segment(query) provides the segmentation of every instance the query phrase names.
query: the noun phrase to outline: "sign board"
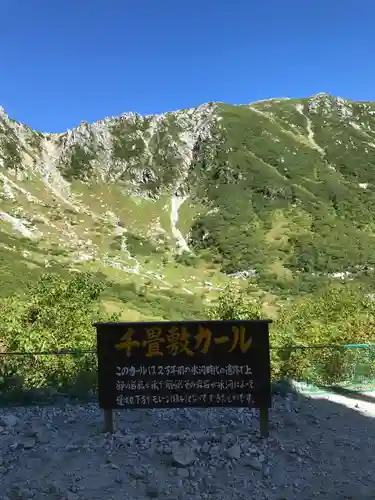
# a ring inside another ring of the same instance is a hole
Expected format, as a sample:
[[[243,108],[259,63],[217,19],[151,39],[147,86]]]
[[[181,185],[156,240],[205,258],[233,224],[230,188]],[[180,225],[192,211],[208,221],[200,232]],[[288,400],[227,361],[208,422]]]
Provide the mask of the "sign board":
[[[97,337],[99,405],[105,411],[124,408],[226,407],[254,407],[266,411],[271,405],[269,338],[269,320],[256,320],[252,321],[214,321],[111,323],[96,323]]]

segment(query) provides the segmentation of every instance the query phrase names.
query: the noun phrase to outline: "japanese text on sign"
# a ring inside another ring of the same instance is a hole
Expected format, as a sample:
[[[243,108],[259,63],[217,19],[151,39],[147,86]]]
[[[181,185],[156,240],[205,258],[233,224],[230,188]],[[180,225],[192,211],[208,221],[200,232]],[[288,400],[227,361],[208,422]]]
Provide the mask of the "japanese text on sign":
[[[251,367],[247,365],[232,365],[228,364],[223,366],[219,365],[144,365],[133,366],[135,365],[119,366],[116,367],[116,377],[126,376],[130,377],[155,376],[184,376],[188,375],[197,376],[229,376],[244,375],[249,376],[252,374]]]
[[[139,323],[97,323],[99,382],[99,400],[101,408],[139,407],[224,406],[244,406],[267,407],[270,403],[270,377],[268,320],[257,321],[206,321]]]
[[[136,380],[126,381],[118,380],[116,383],[116,391],[143,391],[147,390],[158,391],[165,389],[169,391],[176,390],[191,390],[193,389],[198,390],[203,389],[220,390],[253,389],[253,381],[251,380],[246,381],[242,380],[220,380],[198,379],[196,380],[154,380],[150,381]]]
[[[198,394],[185,393],[181,394],[157,395],[118,395],[116,399],[117,405],[121,407],[126,406],[130,406],[135,404],[140,406],[157,405],[180,404],[188,406],[200,403],[206,405],[215,404],[224,406],[234,404],[232,403],[236,402],[248,405],[252,402],[251,394],[246,393],[230,394]]]
[[[208,353],[212,344],[227,346],[227,352],[230,353],[237,349],[244,354],[248,352],[252,344],[252,336],[247,334],[244,326],[232,326],[231,335],[214,336],[209,328],[202,326],[198,326],[198,331],[195,335],[191,335],[186,327],[171,326],[164,335],[162,328],[157,326],[146,329],[146,340],[140,340],[134,339],[134,329],[129,327],[115,346],[118,351],[124,351],[129,358],[132,355],[134,350],[144,349],[144,355],[148,358],[158,357],[166,355],[175,356],[182,354],[193,357],[196,351],[204,354]]]

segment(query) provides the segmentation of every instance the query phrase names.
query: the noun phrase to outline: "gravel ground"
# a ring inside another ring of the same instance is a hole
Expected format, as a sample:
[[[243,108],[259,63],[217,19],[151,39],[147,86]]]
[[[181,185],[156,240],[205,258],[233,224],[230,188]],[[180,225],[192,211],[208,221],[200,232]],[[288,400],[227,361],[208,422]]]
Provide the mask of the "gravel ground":
[[[260,439],[258,414],[252,410],[217,409],[201,410],[138,410],[124,411],[116,413],[117,429],[114,435],[103,434],[103,414],[94,404],[53,407],[27,407],[0,409],[0,500],[26,499],[103,500],[134,500],[152,498],[178,500],[206,499],[219,500],[245,499],[302,500],[315,498],[334,500],[375,498],[375,449],[374,404],[334,396],[328,400],[276,396],[271,413],[270,439]],[[344,406],[346,401],[351,408]]]

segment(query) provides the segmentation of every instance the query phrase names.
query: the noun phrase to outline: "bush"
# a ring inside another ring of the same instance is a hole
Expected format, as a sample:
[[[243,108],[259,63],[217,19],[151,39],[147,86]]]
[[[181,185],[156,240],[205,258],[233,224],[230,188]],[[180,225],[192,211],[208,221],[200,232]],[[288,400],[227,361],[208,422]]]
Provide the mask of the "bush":
[[[82,274],[69,275],[65,278],[52,274],[44,274],[35,285],[31,285],[24,293],[0,299],[0,311],[2,319],[0,334],[0,352],[45,352],[71,350],[84,351],[96,348],[96,337],[92,322],[99,321],[118,320],[118,316],[105,314],[100,305],[101,298],[115,295],[129,306],[139,311],[145,318],[151,316],[174,320],[203,318],[222,320],[247,320],[263,318],[262,304],[255,286],[251,281],[245,288],[242,282],[235,281],[228,285],[213,305],[203,310],[202,297],[179,295],[170,290],[158,295],[153,291],[139,290],[134,283],[111,285],[111,294],[105,283],[105,276]],[[270,328],[272,380],[291,378],[319,385],[364,381],[375,377],[375,349],[351,349],[344,344],[375,343],[375,303],[365,295],[367,291],[358,285],[353,283],[344,285],[327,285],[318,293],[306,295],[292,302],[285,302],[280,311],[278,318]],[[72,355],[56,356],[52,355],[0,356],[0,391],[15,393],[21,389],[52,387],[60,391],[78,392],[83,393],[96,386],[96,354],[91,352]],[[312,349],[298,349],[297,346],[316,346]],[[319,348],[327,345],[340,347]]]
[[[227,285],[214,304],[207,308],[206,313],[210,320],[247,320],[262,319],[262,306],[260,300],[257,298],[253,298],[250,294],[253,289],[252,285],[248,286],[247,290],[243,290],[238,283],[232,283]]]
[[[374,321],[375,305],[373,301],[368,298],[361,286],[353,284],[349,285],[331,285],[326,286],[320,293],[295,302],[293,306],[282,310],[276,326],[273,345],[283,347],[288,347],[300,345],[319,346],[343,346],[347,344],[356,344],[371,343],[375,341],[375,325]],[[318,384],[327,384],[353,380],[356,369],[354,365],[360,362],[360,357],[367,354],[358,350],[354,351],[346,347],[292,350],[275,351],[275,369],[278,376],[288,376]],[[371,360],[368,369],[368,377],[374,372],[375,366]]]
[[[351,382],[368,380],[375,377],[375,349],[354,349],[344,346],[348,344],[368,344],[375,343],[375,303],[367,297],[364,290],[358,285],[332,285],[327,285],[318,293],[304,297],[282,308],[278,319],[271,327],[270,339],[272,348],[271,353],[272,379],[276,380],[284,378],[291,378],[319,385],[335,384],[341,382]],[[211,319],[256,319],[262,317],[261,305],[259,299],[253,299],[250,294],[251,290],[243,291],[237,286],[230,285],[223,292],[214,306],[210,307],[207,313]],[[298,347],[310,346],[314,348],[304,349]]]
[[[184,250],[181,254],[177,254],[175,257],[175,262],[176,262],[183,265],[193,267],[197,265],[199,261],[199,259],[195,255],[185,251]]]
[[[56,275],[44,274],[35,285],[31,287],[26,294],[3,298],[0,302],[0,309],[2,320],[0,335],[1,352],[35,352],[96,349],[95,331],[92,325],[95,321],[115,320],[118,316],[105,314],[102,310],[99,300],[104,287],[103,283],[88,274],[80,274],[64,279]],[[82,380],[83,374],[93,369],[95,362],[91,354],[84,356],[46,356],[43,360],[37,355],[31,357],[15,356],[4,356],[0,368],[0,390],[11,389],[16,379],[18,387],[31,388],[47,386],[64,387],[71,385],[77,378]]]

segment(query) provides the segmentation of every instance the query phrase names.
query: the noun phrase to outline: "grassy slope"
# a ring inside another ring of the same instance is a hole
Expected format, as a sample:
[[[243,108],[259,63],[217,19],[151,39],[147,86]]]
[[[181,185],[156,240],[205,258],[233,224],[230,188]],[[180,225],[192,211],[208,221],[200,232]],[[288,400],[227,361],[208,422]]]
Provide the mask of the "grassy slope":
[[[170,221],[171,191],[165,192],[155,201],[136,195],[119,182],[112,184],[91,180],[86,184],[76,175],[70,186],[79,211],[74,211],[35,174],[21,179],[8,169],[3,170],[11,181],[38,199],[37,203],[15,189],[16,200],[1,199],[0,210],[28,220],[44,237],[36,243],[19,237],[8,222],[0,221],[1,294],[7,294],[22,289],[45,269],[63,273],[72,268],[102,273],[111,285],[105,297],[108,310],[123,310],[123,318],[150,318],[191,317],[203,314],[203,307],[217,296],[218,291],[229,279],[219,271],[233,272],[255,268],[259,274],[259,288],[271,292],[263,298],[269,311],[274,311],[275,293],[299,293],[310,289],[322,280],[320,275],[354,269],[365,264],[375,266],[374,221],[375,196],[372,189],[360,187],[360,183],[372,184],[374,175],[375,123],[373,104],[338,105],[337,101],[326,98],[316,101],[315,112],[309,99],[261,102],[248,106],[219,105],[221,119],[214,132],[214,137],[203,141],[195,154],[186,184],[191,194],[180,209],[178,227],[185,236],[191,233],[191,244],[201,258],[189,267],[185,259],[175,262],[175,244]],[[147,145],[153,153],[154,169],[158,176],[154,187],[175,182],[179,167],[172,145],[180,126],[170,114],[158,134]],[[134,140],[123,134],[147,129],[147,118],[129,125],[119,120],[115,128],[117,157],[137,159],[137,154],[144,154],[144,143],[138,141],[133,149]],[[69,168],[70,175],[90,163],[81,150],[80,157]],[[126,230],[126,245],[130,254],[121,249],[121,237],[114,231],[117,223]],[[128,272],[138,261],[139,272]],[[136,166],[132,171],[132,180],[138,176]],[[152,163],[142,164],[138,168],[149,167]],[[14,163],[17,155],[12,149]]]
[[[24,238],[14,230],[10,223],[0,220],[1,294],[7,295],[16,291],[21,291],[44,271],[50,271],[66,274],[70,268],[98,273],[108,281],[109,287],[103,298],[109,311],[121,311],[123,319],[149,319],[190,318],[202,315],[205,304],[218,294],[204,281],[209,281],[213,287],[222,286],[226,280],[214,267],[208,267],[203,262],[196,267],[190,267],[176,262],[174,258],[175,244],[171,231],[170,214],[170,197],[164,196],[155,201],[129,195],[117,186],[96,183],[86,184],[75,180],[71,187],[80,211],[76,212],[59,200],[42,183],[16,180],[8,171],[7,176],[42,203],[28,202],[25,196],[21,195],[15,200],[1,200],[1,210],[23,221],[30,221],[35,229],[43,233],[43,238],[35,241]],[[131,256],[120,250],[119,237],[113,229],[117,223],[127,230],[127,246]],[[183,219],[180,229],[187,232],[192,224],[187,214],[194,214],[195,209],[186,202]],[[141,266],[139,273],[126,272],[120,268],[133,268],[135,257]],[[94,259],[78,260],[89,255],[94,255]]]
[[[202,157],[196,161],[196,175],[203,175],[203,180],[196,192],[197,199],[205,198],[214,209],[197,220],[192,231],[196,248],[210,248],[227,271],[255,268],[260,271],[265,281],[300,279],[301,273],[305,273],[304,279],[311,279],[311,273],[331,273],[354,269],[364,264],[375,266],[373,219],[375,195],[372,189],[364,189],[359,183],[373,183],[375,155],[371,142],[375,136],[375,123],[369,114],[364,121],[362,108],[355,105],[349,122],[331,112],[326,116],[307,111],[307,100],[292,100],[280,102],[237,107],[222,105],[221,110],[222,119],[214,159],[207,170]],[[356,120],[363,127],[368,127],[367,133],[352,127]],[[305,116],[297,110],[297,104],[303,108]],[[313,135],[308,132],[308,119]],[[253,110],[261,108],[261,113]]]

